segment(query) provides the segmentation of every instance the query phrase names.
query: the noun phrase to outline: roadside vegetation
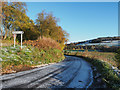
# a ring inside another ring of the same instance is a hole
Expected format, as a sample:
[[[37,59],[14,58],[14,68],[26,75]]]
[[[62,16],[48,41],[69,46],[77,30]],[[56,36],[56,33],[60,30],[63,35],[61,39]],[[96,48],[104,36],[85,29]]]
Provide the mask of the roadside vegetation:
[[[115,67],[119,67],[119,65],[120,61],[119,63],[117,59],[116,61],[115,55],[116,57],[116,53],[99,52],[96,51],[92,52],[84,51],[86,52],[75,52],[65,51],[65,53],[64,51],[65,55],[71,55],[83,58],[87,61],[91,63],[91,64],[97,68],[97,70],[101,75],[102,81],[105,82],[108,88],[119,88],[120,86],[120,77],[117,73],[117,72],[114,71],[113,66]]]
[[[108,52],[104,52],[92,51],[90,52],[87,50],[83,52],[75,51],[77,52],[69,51],[66,50],[66,51],[63,52],[68,55],[73,55],[71,54],[75,55],[78,55],[84,57],[88,57],[92,59],[97,59],[110,64],[111,65],[116,67],[120,66],[119,65],[118,59],[117,61],[115,57],[116,53]]]
[[[43,39],[44,40],[29,41],[25,42],[25,43],[22,49],[21,49],[19,45],[18,45],[14,48],[13,46],[9,46],[5,47],[7,46],[2,47],[1,52],[0,62],[2,63],[2,74],[18,72],[18,71],[22,71],[31,69],[38,65],[53,63],[59,62],[60,61],[64,59],[64,56],[61,50],[60,51],[60,46],[53,40],[49,38],[45,38],[45,40]],[[51,45],[55,44],[54,45],[54,46]],[[41,44],[43,43],[44,45]]]
[[[2,46],[10,46],[14,44],[14,40],[12,39],[7,39],[5,40],[1,40],[0,43],[1,45],[2,44]],[[18,44],[18,41],[16,41],[16,44]],[[0,44],[0,48],[1,46]]]
[[[118,49],[116,54],[115,57],[118,63],[118,67],[120,70],[120,49]]]
[[[50,48],[54,49],[53,48],[61,50],[60,44],[54,40],[50,38],[43,37],[42,39],[38,38],[37,40],[28,40],[23,42],[23,44],[28,45],[26,46],[30,45],[34,47],[37,47],[39,50],[44,49],[42,50],[52,49]]]
[[[43,11],[37,14],[37,18],[36,18],[35,22],[26,15],[27,9],[26,3],[22,2],[2,2],[2,6],[0,10],[5,11],[1,13],[3,14],[0,14],[0,16],[2,16],[3,25],[0,27],[4,27],[1,29],[1,33],[4,35],[0,35],[0,38],[1,36],[2,40],[6,40],[8,37],[9,39],[13,38],[12,31],[24,31],[23,40],[35,40],[39,38],[40,37],[42,39],[44,37],[50,38],[54,40],[59,43],[59,44],[61,48],[62,49],[63,49],[65,45],[63,44],[66,42],[67,42],[69,34],[64,30],[63,29],[62,27],[57,24],[58,20],[58,18],[54,17],[52,13],[50,13]],[[17,35],[17,38],[20,42],[20,35]]]
[[[0,46],[0,61],[2,64],[2,74],[11,73],[25,70],[32,69],[33,67],[33,66],[51,63],[58,62],[64,59],[64,56],[62,51],[65,45],[64,42],[65,44],[68,40],[68,38],[69,34],[66,31],[62,29],[62,27],[57,24],[58,20],[57,18],[53,16],[53,14],[43,11],[39,13],[38,14],[36,19],[35,22],[27,16],[26,11],[27,13],[27,8],[26,3],[22,2],[7,2],[7,1],[1,3],[0,12],[2,12],[0,15],[2,17],[2,21],[3,23],[1,27],[2,27],[0,33],[1,33],[0,37],[1,41],[0,42],[2,43]],[[12,32],[14,31],[24,31],[23,38],[23,48],[21,49],[19,45],[20,45],[20,35],[17,35],[16,38],[16,48],[13,47],[13,36]]]

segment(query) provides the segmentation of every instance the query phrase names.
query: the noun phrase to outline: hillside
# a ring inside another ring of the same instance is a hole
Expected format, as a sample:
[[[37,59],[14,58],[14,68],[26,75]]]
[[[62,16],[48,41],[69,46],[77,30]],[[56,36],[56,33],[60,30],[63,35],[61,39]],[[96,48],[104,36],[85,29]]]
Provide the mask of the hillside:
[[[86,43],[100,43],[104,41],[111,41],[116,40],[120,40],[120,36],[115,36],[117,37],[101,37],[94,39],[84,41],[80,42],[76,42],[68,44],[66,45],[74,45]]]

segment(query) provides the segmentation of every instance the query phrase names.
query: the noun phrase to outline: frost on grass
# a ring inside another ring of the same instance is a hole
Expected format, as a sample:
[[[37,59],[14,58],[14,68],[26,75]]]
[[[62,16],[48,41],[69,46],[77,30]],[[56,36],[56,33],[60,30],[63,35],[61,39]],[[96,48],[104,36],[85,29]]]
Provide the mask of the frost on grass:
[[[3,53],[0,53],[0,61],[5,61],[12,60],[19,61],[17,60],[21,59],[19,52],[21,52],[20,50],[20,46],[16,46],[15,48],[12,46],[8,46],[10,47],[3,47],[1,51]],[[31,52],[26,46],[23,46],[22,52],[24,53],[20,53],[23,54],[25,53],[23,52]]]
[[[0,57],[0,61],[3,61],[2,57],[1,59]]]
[[[62,60],[63,60],[64,56],[60,50],[53,49],[43,50],[41,49],[40,51],[38,48],[28,45],[30,46],[23,46],[22,50],[18,44],[15,48],[13,46],[3,47],[0,54],[0,59],[1,57],[0,61],[2,62],[3,69],[2,67],[3,73],[7,73],[6,70],[9,70],[8,73],[11,69],[11,71],[17,68],[17,70],[18,72],[20,68],[23,70],[25,68],[29,68],[33,66],[49,63],[58,62]]]

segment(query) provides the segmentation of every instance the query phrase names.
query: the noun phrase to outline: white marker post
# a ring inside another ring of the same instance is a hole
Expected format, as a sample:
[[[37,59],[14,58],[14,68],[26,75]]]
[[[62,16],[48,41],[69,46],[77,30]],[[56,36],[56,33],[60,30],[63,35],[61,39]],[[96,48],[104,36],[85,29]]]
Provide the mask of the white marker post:
[[[14,35],[14,48],[15,46],[15,40],[16,36],[15,38],[16,34],[21,34],[21,50],[22,48],[22,34],[25,32],[21,31],[14,31],[12,32]]]
[[[16,36],[15,38],[16,34],[14,34],[14,49],[15,47],[15,42]]]
[[[22,48],[22,33],[21,35],[21,50]]]

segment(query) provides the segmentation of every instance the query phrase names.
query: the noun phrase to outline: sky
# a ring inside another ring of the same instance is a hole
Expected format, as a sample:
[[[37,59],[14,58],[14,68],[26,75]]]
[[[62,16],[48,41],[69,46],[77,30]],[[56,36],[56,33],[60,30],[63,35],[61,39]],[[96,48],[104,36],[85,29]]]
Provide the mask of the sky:
[[[116,36],[118,35],[118,3],[116,2],[26,2],[28,11],[27,14],[31,19],[35,21],[36,18],[37,20],[37,14],[44,10],[48,13],[52,13],[53,15],[54,16],[60,20],[58,23],[59,27],[60,26],[71,35],[69,37],[69,42],[75,42],[87,40],[94,39],[99,37]]]
[[[119,2],[119,0],[43,0],[45,1],[41,0],[1,0],[4,1],[16,2],[20,1],[18,2]]]

